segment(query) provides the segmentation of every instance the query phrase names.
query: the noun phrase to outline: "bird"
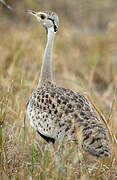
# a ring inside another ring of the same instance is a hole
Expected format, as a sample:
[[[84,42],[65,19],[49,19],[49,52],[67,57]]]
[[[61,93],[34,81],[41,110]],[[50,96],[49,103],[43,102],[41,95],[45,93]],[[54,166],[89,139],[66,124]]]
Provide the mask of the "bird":
[[[76,131],[78,130],[81,134],[80,142],[83,150],[96,157],[102,158],[110,156],[110,149],[109,136],[105,125],[86,95],[82,93],[73,91],[73,90],[62,87],[56,85],[53,80],[52,65],[52,55],[54,39],[59,25],[59,19],[57,14],[51,10],[39,11],[30,10],[26,10],[26,12],[34,16],[37,20],[44,28],[46,30],[47,38],[47,42],[44,53],[40,75],[38,82],[36,86],[29,97],[27,102],[26,109],[28,117],[30,124],[41,137],[49,143],[53,143],[53,144],[57,141],[63,141],[61,140],[70,141],[78,141],[78,137],[76,140]]]

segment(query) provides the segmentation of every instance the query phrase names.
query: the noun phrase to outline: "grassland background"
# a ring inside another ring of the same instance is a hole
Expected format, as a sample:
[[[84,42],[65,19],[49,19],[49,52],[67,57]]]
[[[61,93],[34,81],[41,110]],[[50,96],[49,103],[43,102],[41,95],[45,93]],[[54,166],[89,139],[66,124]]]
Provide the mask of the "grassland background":
[[[97,106],[105,116],[112,133],[117,137],[117,56],[117,2],[114,0],[66,0],[39,0],[6,0],[14,9],[12,12],[7,9],[0,3],[0,179],[4,180],[9,179],[16,179],[20,180],[31,179],[51,180],[78,179],[117,179],[117,152],[116,145],[112,144],[112,154],[110,158],[102,160],[94,158],[83,152],[77,149],[76,145],[64,145],[62,159],[57,162],[55,153],[53,149],[33,131],[29,124],[26,114],[26,102],[29,95],[35,85],[39,75],[42,61],[42,58],[46,42],[46,35],[43,29],[34,18],[24,13],[25,9],[43,10],[50,9],[54,11],[59,15],[60,21],[60,26],[55,39],[53,57],[53,65],[54,79],[57,84],[77,91],[88,92]],[[55,151],[57,152],[60,144],[56,142]],[[82,154],[85,159],[82,159]]]

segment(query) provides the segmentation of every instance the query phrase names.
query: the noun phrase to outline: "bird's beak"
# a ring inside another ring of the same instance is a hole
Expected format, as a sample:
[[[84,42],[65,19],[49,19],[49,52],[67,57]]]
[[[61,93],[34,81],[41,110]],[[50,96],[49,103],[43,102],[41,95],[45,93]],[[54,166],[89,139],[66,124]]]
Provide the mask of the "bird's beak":
[[[35,15],[38,13],[36,11],[30,10],[26,10],[24,11],[30,14]]]

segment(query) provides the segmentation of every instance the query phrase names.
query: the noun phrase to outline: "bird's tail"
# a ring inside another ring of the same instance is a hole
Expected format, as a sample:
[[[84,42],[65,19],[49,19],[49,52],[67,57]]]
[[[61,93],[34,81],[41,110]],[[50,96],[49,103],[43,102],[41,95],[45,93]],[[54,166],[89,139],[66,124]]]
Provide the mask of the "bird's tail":
[[[81,135],[82,133],[81,138],[82,136],[81,141],[81,145],[86,152],[88,152],[93,155],[99,157],[103,157],[110,156],[110,152],[109,141],[108,135],[106,131],[106,129],[103,123],[101,122],[96,123],[96,121],[94,124],[94,122],[91,118],[90,123],[91,124],[87,124],[87,123],[82,126],[81,127]]]

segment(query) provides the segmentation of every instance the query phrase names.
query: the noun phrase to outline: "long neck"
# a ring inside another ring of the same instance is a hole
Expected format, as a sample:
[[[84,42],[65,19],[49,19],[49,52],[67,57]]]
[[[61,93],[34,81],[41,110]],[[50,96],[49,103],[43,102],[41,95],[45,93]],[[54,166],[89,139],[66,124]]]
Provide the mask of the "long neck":
[[[39,80],[38,85],[39,86],[41,86],[44,82],[48,80],[48,81],[52,81],[53,80],[52,73],[52,53],[53,45],[55,34],[54,30],[52,29],[54,28],[49,28],[48,31],[47,43],[46,46],[43,59],[42,64],[42,66]]]

